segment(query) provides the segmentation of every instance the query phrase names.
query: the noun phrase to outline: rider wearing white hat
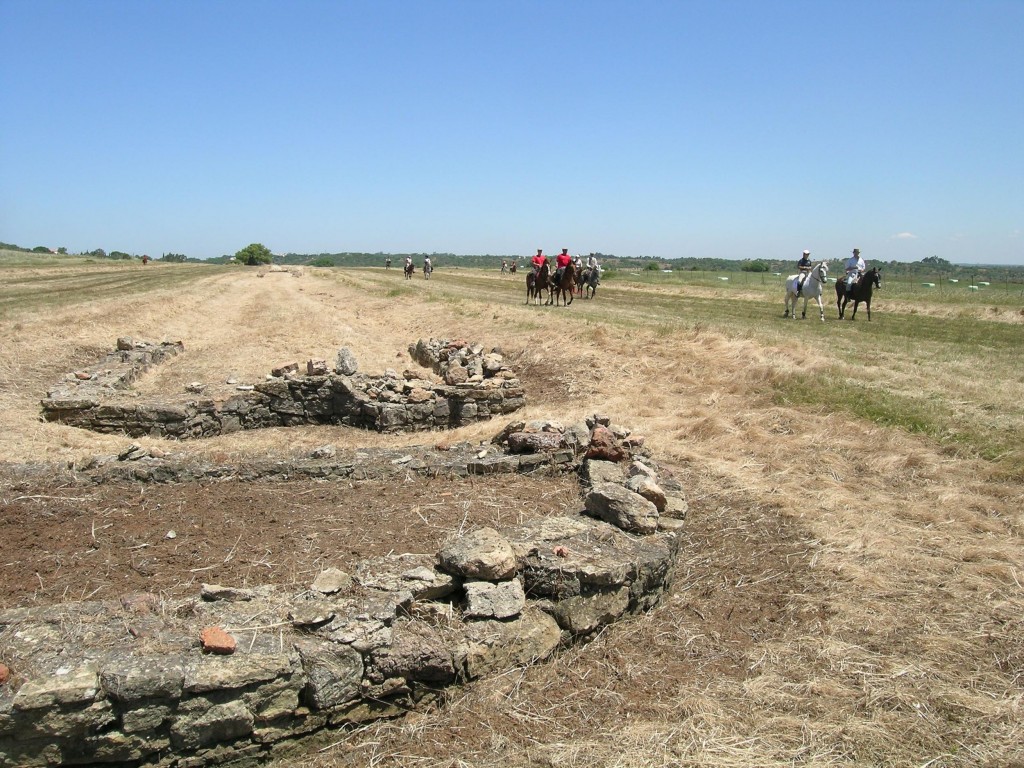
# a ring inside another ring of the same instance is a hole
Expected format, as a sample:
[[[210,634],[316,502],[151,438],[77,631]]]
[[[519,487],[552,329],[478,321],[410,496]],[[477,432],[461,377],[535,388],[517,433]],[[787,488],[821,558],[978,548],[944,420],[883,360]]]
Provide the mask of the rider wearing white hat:
[[[807,278],[813,265],[809,250],[804,250],[800,259],[797,265],[798,270],[797,289],[797,296],[801,295],[803,285]]]

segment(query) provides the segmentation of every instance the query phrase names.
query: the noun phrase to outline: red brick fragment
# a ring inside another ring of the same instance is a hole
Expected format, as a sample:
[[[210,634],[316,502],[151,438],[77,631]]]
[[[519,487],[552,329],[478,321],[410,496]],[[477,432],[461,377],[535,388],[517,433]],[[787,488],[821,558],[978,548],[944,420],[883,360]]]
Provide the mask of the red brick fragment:
[[[234,652],[237,646],[237,641],[220,627],[212,626],[203,629],[200,634],[200,638],[202,645],[204,651],[217,654],[230,654]]]

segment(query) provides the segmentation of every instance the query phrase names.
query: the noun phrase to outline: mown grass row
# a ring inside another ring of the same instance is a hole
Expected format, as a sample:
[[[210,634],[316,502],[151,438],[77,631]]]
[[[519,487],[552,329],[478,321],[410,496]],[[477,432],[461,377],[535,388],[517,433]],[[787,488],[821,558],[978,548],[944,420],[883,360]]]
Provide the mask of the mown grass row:
[[[27,272],[12,268],[0,269],[0,317],[15,317],[57,307],[65,307],[120,296],[129,297],[153,291],[176,288],[220,273],[227,268],[218,266],[166,265],[142,267],[138,264],[90,265],[74,264],[38,272]]]

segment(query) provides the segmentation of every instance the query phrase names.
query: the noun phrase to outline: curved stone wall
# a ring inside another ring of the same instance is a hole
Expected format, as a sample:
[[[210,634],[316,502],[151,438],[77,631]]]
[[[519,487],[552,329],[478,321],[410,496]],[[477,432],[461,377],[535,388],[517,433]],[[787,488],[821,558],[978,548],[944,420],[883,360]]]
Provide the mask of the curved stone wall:
[[[459,474],[514,471],[577,473],[586,499],[581,513],[503,530],[480,529],[449,541],[435,555],[390,556],[362,562],[350,574],[328,569],[300,594],[208,584],[192,599],[170,603],[148,594],[126,596],[119,601],[68,603],[47,608],[0,611],[0,767],[84,764],[198,766],[273,758],[301,738],[324,729],[401,715],[433,700],[444,687],[547,657],[563,644],[584,639],[618,618],[656,605],[671,576],[686,508],[683,489],[645,453],[641,440],[597,417],[567,428],[550,421],[509,424],[487,449],[461,444],[442,452],[420,447],[402,458],[403,471]],[[203,473],[215,477],[216,467],[177,468],[172,460],[128,453],[66,476],[69,483],[99,482],[126,473],[138,480],[172,480]],[[371,471],[367,466],[323,460],[302,463],[308,475],[318,462],[326,475]],[[379,461],[381,476],[396,470]]]

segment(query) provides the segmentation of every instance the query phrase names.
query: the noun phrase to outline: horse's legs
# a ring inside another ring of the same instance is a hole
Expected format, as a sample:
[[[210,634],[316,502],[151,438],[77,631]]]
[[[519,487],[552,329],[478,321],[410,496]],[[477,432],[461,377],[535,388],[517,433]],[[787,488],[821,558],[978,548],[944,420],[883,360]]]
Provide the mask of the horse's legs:
[[[823,304],[820,291],[816,297],[816,301],[819,309],[820,318],[823,323],[825,321]]]

